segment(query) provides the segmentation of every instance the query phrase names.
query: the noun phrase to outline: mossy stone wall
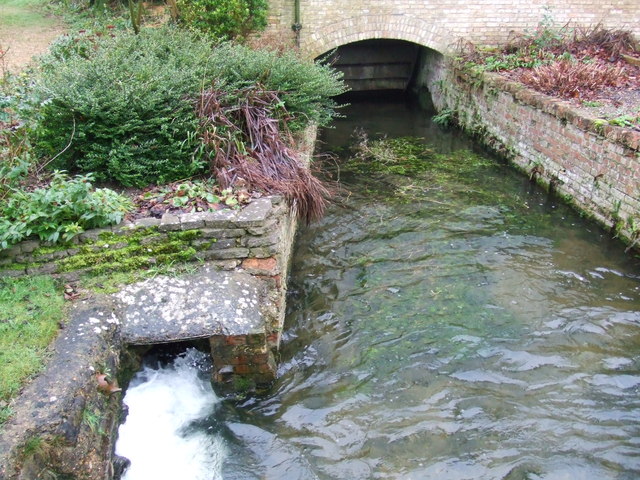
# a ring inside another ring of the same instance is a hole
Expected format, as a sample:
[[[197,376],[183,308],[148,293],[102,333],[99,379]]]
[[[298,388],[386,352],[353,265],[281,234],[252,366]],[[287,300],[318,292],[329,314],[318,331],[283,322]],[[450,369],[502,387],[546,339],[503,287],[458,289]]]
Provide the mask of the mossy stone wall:
[[[84,232],[67,245],[47,245],[35,240],[26,241],[0,252],[0,276],[20,276],[30,274],[53,274],[71,282],[83,274],[101,274],[111,272],[150,268],[175,262],[196,261],[222,262],[227,268],[236,266],[246,258],[269,258],[278,254],[282,240],[281,229],[289,230],[291,221],[288,208],[280,197],[264,197],[256,200],[240,210],[225,210],[177,215],[165,214],[161,219],[147,218],[111,227]]]

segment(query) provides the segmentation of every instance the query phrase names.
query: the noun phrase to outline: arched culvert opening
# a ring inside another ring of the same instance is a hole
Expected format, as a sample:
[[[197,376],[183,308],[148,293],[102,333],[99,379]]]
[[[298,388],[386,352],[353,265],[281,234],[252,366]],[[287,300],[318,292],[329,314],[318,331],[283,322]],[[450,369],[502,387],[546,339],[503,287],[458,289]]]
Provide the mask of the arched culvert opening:
[[[165,367],[190,349],[195,349],[206,354],[211,358],[209,342],[209,339],[195,339],[191,340],[151,344],[146,344],[130,345],[121,351],[120,366],[120,371],[118,377],[120,384],[125,391],[131,380],[145,365],[155,369]]]
[[[331,52],[318,57],[343,73],[345,82],[350,88],[349,97],[370,97],[382,94],[405,95],[410,94],[417,95],[421,105],[428,108],[432,105],[430,93],[434,80],[443,67],[444,59],[443,55],[432,49],[409,41],[393,39],[370,39],[350,43],[340,46]]]

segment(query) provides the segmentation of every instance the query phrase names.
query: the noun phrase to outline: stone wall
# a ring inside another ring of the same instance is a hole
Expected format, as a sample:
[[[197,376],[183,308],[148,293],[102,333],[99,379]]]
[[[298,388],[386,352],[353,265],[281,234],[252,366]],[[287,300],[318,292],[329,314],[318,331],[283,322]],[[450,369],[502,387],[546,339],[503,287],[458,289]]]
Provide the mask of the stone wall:
[[[570,22],[581,25],[594,25],[598,23],[614,29],[625,28],[640,36],[640,3],[636,0],[618,0],[605,2],[600,0],[533,0],[526,2],[510,0],[400,0],[392,2],[385,0],[300,0],[301,21],[300,46],[310,57],[314,58],[339,46],[352,42],[376,38],[401,39],[432,48],[443,53],[449,52],[459,39],[463,38],[481,44],[495,44],[505,41],[512,32],[522,32],[535,29],[546,16],[560,26]],[[288,39],[292,37],[291,26],[294,22],[294,0],[270,0],[270,26],[266,34]]]
[[[95,274],[149,268],[178,261],[217,261],[227,268],[232,268],[249,258],[271,258],[278,254],[282,241],[280,229],[290,230],[289,208],[279,196],[255,199],[241,210],[226,209],[210,212],[190,213],[178,215],[166,214],[160,219],[147,218],[111,227],[86,231],[66,245],[48,245],[35,240],[26,241],[0,252],[0,276],[19,276],[29,274],[55,274],[67,280],[75,280],[82,274]]]
[[[630,242],[638,240],[640,233],[640,131],[609,125],[602,121],[579,115],[568,103],[537,92],[495,74],[486,74],[481,78],[468,76],[447,66],[441,54],[426,51],[419,81],[430,90],[437,110],[450,109],[462,127],[480,138],[490,147],[499,151],[528,175],[557,193],[565,200]]]

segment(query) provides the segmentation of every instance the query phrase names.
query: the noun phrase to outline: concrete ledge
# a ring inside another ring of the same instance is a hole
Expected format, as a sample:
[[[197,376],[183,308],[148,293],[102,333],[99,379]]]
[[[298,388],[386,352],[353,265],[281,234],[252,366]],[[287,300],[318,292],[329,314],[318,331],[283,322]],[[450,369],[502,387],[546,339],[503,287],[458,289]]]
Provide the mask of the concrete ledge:
[[[180,277],[158,277],[128,286],[114,296],[124,305],[122,316],[122,340],[127,344],[153,344],[184,341],[221,335],[228,336],[242,336],[265,332],[264,317],[262,309],[266,301],[266,285],[264,281],[245,272],[239,271],[228,272],[207,268],[198,274]]]
[[[111,443],[120,420],[120,393],[103,393],[98,388],[97,374],[117,371],[120,346],[118,339],[119,322],[114,313],[114,305],[107,297],[96,297],[86,301],[77,302],[71,310],[69,323],[63,328],[53,346],[54,355],[49,362],[46,371],[35,379],[25,390],[14,406],[14,415],[4,426],[0,442],[0,478],[27,480],[42,478],[43,472],[52,478],[73,478],[80,479],[111,478],[112,447]],[[29,454],[29,442],[36,442],[39,447]]]

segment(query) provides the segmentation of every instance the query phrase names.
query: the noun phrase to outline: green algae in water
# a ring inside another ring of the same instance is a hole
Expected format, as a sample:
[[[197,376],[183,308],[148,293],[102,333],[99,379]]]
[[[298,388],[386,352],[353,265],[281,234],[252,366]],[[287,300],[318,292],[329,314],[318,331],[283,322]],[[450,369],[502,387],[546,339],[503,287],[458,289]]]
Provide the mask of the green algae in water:
[[[443,211],[463,209],[462,215],[467,216],[475,207],[481,216],[486,212],[486,207],[499,211],[501,221],[507,229],[534,230],[539,228],[554,229],[547,214],[531,208],[525,197],[495,181],[496,176],[502,176],[509,167],[495,158],[462,148],[446,153],[440,153],[422,137],[381,138],[371,141],[365,133],[360,132],[351,148],[352,155],[347,155],[339,166],[340,173],[347,188],[353,187],[370,197],[388,202],[415,203],[425,201],[443,206]],[[414,214],[420,216],[420,208]]]
[[[497,160],[462,145],[438,148],[417,136],[410,143],[425,144],[423,164],[410,175],[387,161],[379,169],[361,159],[344,158],[338,168],[347,195],[320,223],[302,229],[293,262],[291,288],[297,292],[290,301],[280,378],[272,399],[251,409],[251,422],[275,435],[284,447],[273,453],[279,460],[291,450],[306,463],[292,468],[304,478],[538,478],[632,478],[638,467],[635,439],[640,409],[637,399],[640,309],[639,266],[623,255],[623,246],[608,242],[604,233]],[[404,110],[394,120],[409,125]],[[357,120],[373,123],[369,114]]]

